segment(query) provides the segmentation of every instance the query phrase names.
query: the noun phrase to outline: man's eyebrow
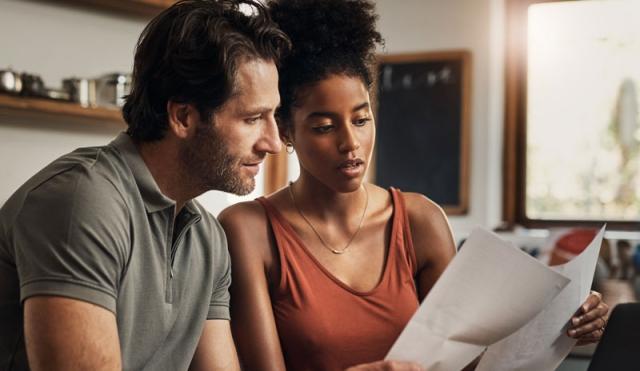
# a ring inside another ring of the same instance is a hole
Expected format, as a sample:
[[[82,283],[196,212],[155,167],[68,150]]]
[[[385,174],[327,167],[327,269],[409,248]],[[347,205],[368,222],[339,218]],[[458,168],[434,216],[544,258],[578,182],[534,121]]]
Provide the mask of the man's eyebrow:
[[[273,110],[273,107],[265,106],[258,106],[256,107],[250,107],[246,109],[241,110],[241,114],[244,115],[255,115],[270,112]],[[279,108],[279,106],[275,109]]]
[[[307,115],[307,119],[310,118],[331,118],[337,116],[337,114],[333,112],[323,111],[314,111]],[[352,113],[356,112],[369,107],[370,106],[369,102],[364,102],[362,103],[357,105],[352,109]]]

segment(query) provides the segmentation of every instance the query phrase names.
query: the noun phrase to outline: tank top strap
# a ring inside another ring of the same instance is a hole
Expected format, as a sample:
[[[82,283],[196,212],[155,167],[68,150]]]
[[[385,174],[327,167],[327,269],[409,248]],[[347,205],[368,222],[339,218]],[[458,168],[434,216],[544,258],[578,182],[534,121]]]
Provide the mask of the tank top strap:
[[[264,196],[261,196],[255,199],[255,200],[259,202],[264,209],[269,221],[271,221],[272,217],[274,214],[275,209],[271,204]]]
[[[281,227],[282,221],[278,219],[280,215],[273,205],[263,196],[254,199],[259,202],[263,208],[268,221],[272,229],[275,229],[274,223]]]
[[[398,241],[397,245],[403,249],[403,255],[414,277],[417,273],[417,260],[413,243],[408,213],[404,200],[404,196],[400,190],[393,187],[389,187],[392,196],[394,207],[394,217],[393,224],[398,223],[395,229],[397,236],[392,237]]]
[[[263,207],[274,236],[276,241],[276,244],[282,256],[282,250],[281,246],[285,246],[291,243],[289,240],[292,234],[288,222],[275,206],[263,196],[256,199]]]
[[[292,239],[294,238],[291,231],[287,229],[288,223],[273,204],[263,196],[256,199],[263,207],[274,237],[277,251],[280,268],[279,275],[278,290],[282,290],[286,285],[285,281],[289,273],[289,269],[288,267],[292,258],[288,256],[289,246],[296,243]]]

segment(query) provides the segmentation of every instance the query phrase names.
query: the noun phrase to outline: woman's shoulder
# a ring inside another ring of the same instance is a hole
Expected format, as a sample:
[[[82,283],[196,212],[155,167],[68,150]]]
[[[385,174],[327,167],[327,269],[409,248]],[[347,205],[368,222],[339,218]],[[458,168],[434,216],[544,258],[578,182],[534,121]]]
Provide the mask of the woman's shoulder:
[[[281,189],[277,192],[263,198],[254,200],[236,203],[226,208],[218,215],[218,219],[228,235],[235,234],[240,234],[244,236],[243,238],[260,239],[266,240],[269,236],[269,220],[270,208],[278,211],[284,190]]]
[[[446,220],[446,217],[442,208],[436,203],[422,194],[413,192],[404,192],[394,187],[396,192],[402,198],[405,209],[409,217],[410,224],[415,225],[437,221]],[[390,190],[371,183],[367,183],[367,187],[370,198],[382,209],[393,208],[392,194]]]
[[[266,219],[263,206],[256,200],[239,202],[228,207],[221,211],[217,218],[223,226],[231,224],[240,224],[242,225],[259,222]]]
[[[418,224],[424,226],[427,224],[438,223],[446,222],[447,219],[444,210],[435,202],[423,194],[412,192],[402,192],[404,202],[411,224]]]
[[[270,231],[269,221],[265,210],[262,204],[257,200],[240,202],[230,206],[225,209],[219,214],[218,219],[224,230],[228,241],[228,247],[234,261],[234,266],[241,270],[268,267],[272,264],[275,255],[274,254],[273,238]]]
[[[414,246],[420,266],[435,260],[449,261],[455,250],[455,246],[452,232],[448,220],[444,211],[439,205],[424,195],[412,192],[403,193]]]
[[[249,248],[250,246],[263,245],[265,241],[269,241],[269,222],[266,211],[262,204],[257,200],[251,200],[234,204],[226,208],[218,215],[218,219],[224,230],[227,238],[230,249],[241,248]]]

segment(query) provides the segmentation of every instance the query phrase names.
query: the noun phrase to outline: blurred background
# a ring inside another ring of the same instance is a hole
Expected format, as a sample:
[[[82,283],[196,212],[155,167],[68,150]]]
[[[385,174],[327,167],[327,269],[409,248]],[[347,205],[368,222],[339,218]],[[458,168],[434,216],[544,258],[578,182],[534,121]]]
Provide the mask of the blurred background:
[[[386,41],[380,60],[406,54],[441,57],[451,52],[466,56],[458,123],[461,130],[453,165],[456,170],[454,189],[461,191],[458,207],[446,208],[456,239],[461,243],[475,226],[493,229],[535,257],[557,263],[565,262],[584,248],[595,228],[608,223],[595,284],[612,303],[636,300],[636,272],[640,272],[640,194],[639,127],[640,33],[636,18],[640,11],[640,0],[593,0],[571,1],[518,0],[376,0],[380,30]],[[126,127],[118,110],[129,83],[135,44],[147,21],[173,1],[163,0],[0,0],[0,177],[0,205],[34,173],[55,158],[78,147],[106,144]],[[243,198],[210,191],[198,198],[214,215],[230,204],[269,193],[297,176],[296,155],[275,155],[260,173],[255,192]],[[566,370],[586,370],[589,349],[574,353],[560,368]],[[421,171],[421,162],[413,164],[419,177],[439,181],[432,171]],[[415,137],[426,144],[430,134],[427,125],[415,121],[414,126],[426,128]],[[426,156],[438,163],[439,150],[426,148]],[[372,168],[371,180],[382,179]],[[410,182],[402,190],[412,191]],[[402,119],[392,125],[405,125]]]

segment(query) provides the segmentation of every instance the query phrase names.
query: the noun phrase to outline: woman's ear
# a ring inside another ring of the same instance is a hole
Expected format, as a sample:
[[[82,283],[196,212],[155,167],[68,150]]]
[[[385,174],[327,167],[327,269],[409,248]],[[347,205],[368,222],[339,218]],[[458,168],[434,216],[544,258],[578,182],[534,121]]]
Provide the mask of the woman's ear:
[[[294,150],[293,139],[292,130],[291,126],[287,125],[288,126],[279,126],[280,137],[282,142],[284,143],[286,152],[290,154],[294,153],[295,149]]]
[[[200,116],[198,111],[192,103],[180,103],[170,100],[167,103],[168,123],[169,129],[177,138],[185,139],[193,135],[197,126],[200,121]]]
[[[278,123],[278,128],[281,141],[286,145],[287,144],[292,144],[293,142],[293,138],[292,131],[290,125],[282,124]]]

